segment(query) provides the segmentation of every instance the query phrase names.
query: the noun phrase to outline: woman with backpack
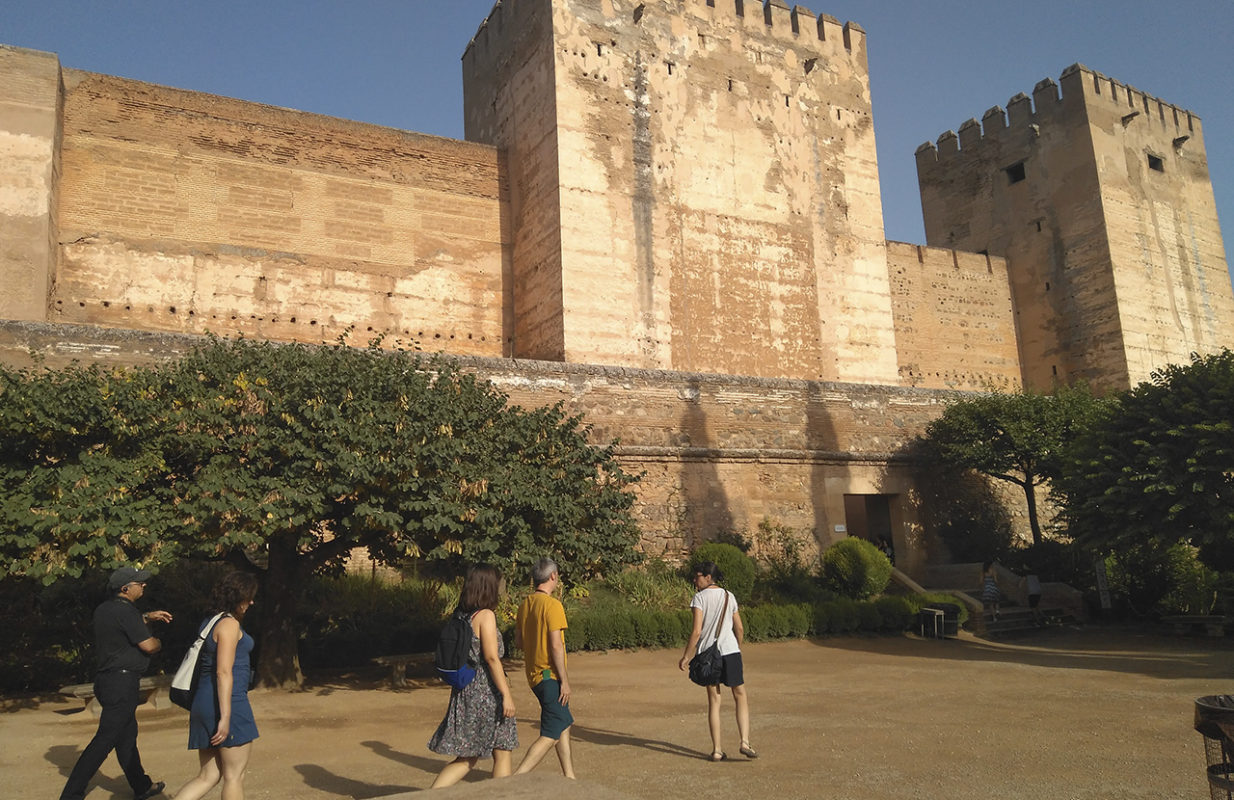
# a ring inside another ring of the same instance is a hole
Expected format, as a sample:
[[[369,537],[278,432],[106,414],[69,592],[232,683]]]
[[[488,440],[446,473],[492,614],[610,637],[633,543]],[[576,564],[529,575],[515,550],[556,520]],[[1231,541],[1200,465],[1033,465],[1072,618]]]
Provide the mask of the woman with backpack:
[[[243,778],[254,740],[258,733],[248,695],[251,672],[249,656],[254,646],[254,639],[242,629],[241,622],[254,601],[259,581],[252,573],[229,572],[213,587],[211,605],[213,611],[221,614],[210,630],[205,630],[212,618],[204,620],[198,633],[205,631],[206,637],[200,658],[201,672],[190,710],[188,748],[199,752],[200,772],[175,794],[176,800],[196,800],[206,795],[221,781],[225,798],[239,800],[243,797]]]
[[[446,787],[459,782],[480,759],[492,755],[494,762],[492,776],[496,778],[510,776],[512,769],[512,752],[518,745],[514,703],[501,660],[504,655],[504,643],[498,631],[495,611],[499,598],[502,577],[496,567],[477,563],[468,569],[455,615],[466,619],[472,634],[467,662],[475,668],[473,678],[460,688],[457,680],[450,680],[453,686],[446,714],[427,746],[434,752],[456,757],[442,769],[431,788]]]

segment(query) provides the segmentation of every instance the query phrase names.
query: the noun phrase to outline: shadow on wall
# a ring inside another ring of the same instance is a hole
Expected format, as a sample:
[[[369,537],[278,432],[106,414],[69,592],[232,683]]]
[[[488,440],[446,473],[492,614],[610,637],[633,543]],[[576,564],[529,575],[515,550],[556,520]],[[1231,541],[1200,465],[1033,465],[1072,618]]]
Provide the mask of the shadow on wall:
[[[681,417],[680,428],[683,436],[681,481],[684,504],[683,523],[686,548],[691,550],[702,542],[717,539],[720,532],[736,530],[727,493],[721,480],[717,466],[718,454],[708,430],[707,416],[703,409],[699,381],[692,380],[687,383],[686,408]]]
[[[838,450],[837,434],[831,416],[826,407],[822,386],[815,382],[809,382],[807,386],[806,411],[806,423],[804,447],[810,455],[811,460],[809,493],[814,523],[814,534],[821,554],[832,541],[833,536],[826,510],[826,483],[828,467],[823,461],[822,454]]]

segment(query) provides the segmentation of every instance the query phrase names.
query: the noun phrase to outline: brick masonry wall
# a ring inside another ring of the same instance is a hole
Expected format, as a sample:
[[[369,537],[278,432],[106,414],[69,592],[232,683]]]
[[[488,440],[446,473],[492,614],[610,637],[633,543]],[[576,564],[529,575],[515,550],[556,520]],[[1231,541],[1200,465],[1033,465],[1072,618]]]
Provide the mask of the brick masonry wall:
[[[59,264],[51,299],[52,319],[155,330],[241,334],[280,340],[330,341],[352,326],[361,342],[380,334],[464,354],[499,356],[508,353],[510,308],[504,202],[497,151],[490,147],[392,130],[83,72],[65,71]]]
[[[1002,258],[888,241],[887,246],[901,384],[915,387],[983,391],[1014,391],[1020,388],[1020,364],[1006,261]]]

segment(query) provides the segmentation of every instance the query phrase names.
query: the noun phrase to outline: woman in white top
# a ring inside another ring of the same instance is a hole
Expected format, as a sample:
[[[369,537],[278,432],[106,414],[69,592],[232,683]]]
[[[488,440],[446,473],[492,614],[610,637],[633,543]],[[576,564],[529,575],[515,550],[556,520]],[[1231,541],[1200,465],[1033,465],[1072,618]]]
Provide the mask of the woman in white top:
[[[695,654],[709,647],[716,639],[717,622],[719,626],[719,651],[723,660],[720,683],[731,688],[736,707],[736,717],[740,740],[740,752],[748,758],[757,758],[758,754],[749,744],[749,715],[748,700],[744,685],[743,666],[740,648],[744,633],[735,595],[716,585],[724,577],[714,562],[706,561],[695,565],[692,569],[694,585],[697,591],[691,602],[693,613],[693,629],[679,662],[679,668],[684,671]],[[708,701],[708,720],[712,744],[711,761],[724,761],[727,757],[722,748],[720,715],[721,689],[719,684],[705,687]]]

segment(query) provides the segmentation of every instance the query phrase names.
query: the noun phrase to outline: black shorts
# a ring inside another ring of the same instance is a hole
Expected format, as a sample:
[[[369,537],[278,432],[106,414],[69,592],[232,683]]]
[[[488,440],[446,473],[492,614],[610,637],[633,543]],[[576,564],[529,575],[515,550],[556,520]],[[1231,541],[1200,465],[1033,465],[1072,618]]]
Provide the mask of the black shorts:
[[[742,656],[740,652],[722,656],[722,665],[720,683],[725,686],[732,687],[744,685],[743,664]]]

